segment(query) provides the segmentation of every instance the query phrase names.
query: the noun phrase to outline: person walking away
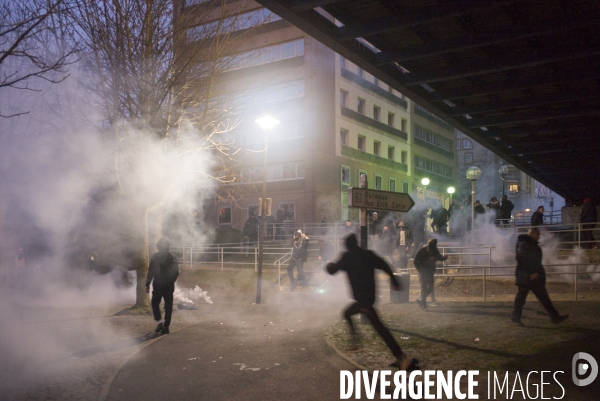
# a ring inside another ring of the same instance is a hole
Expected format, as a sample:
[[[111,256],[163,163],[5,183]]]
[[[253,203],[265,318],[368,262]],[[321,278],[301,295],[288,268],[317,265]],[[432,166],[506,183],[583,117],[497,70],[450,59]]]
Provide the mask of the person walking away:
[[[437,239],[433,238],[429,240],[429,241],[427,246],[420,249],[417,253],[414,259],[414,263],[418,273],[421,287],[421,297],[417,302],[423,311],[427,311],[427,307],[426,300],[427,296],[433,292],[434,280],[434,275],[437,261],[444,261],[448,259],[448,256],[442,256],[437,247]]]
[[[448,222],[449,218],[448,211],[442,206],[436,211],[435,215],[435,219],[434,222],[440,236],[446,236],[448,232],[447,231]]]
[[[508,201],[507,195],[503,195],[501,199],[502,199],[502,202],[500,208],[500,217],[502,226],[508,226],[508,223],[509,225],[511,219],[512,213],[511,213],[514,208],[514,204],[509,200]]]
[[[372,218],[368,225],[368,231],[369,237],[368,244],[375,250],[379,242],[379,236],[381,229],[381,220],[377,212],[372,212]]]
[[[359,313],[364,314],[369,320],[374,328],[381,337],[396,359],[398,367],[403,370],[408,370],[416,365],[417,361],[411,361],[410,357],[403,351],[390,332],[382,323],[373,305],[376,299],[375,268],[387,273],[394,289],[399,290],[400,286],[390,267],[385,261],[370,250],[364,250],[359,247],[355,234],[349,234],[344,241],[347,251],[343,253],[339,261],[327,265],[327,271],[331,276],[341,270],[347,272],[355,301],[344,311],[343,315],[349,326],[352,342],[351,351],[357,351],[359,347],[359,336],[352,320],[353,316]]]
[[[158,252],[154,253],[150,260],[148,273],[146,283],[146,292],[149,293],[151,283],[153,288],[151,303],[154,318],[157,323],[155,331],[162,335],[169,334],[173,305],[173,295],[175,287],[175,283],[179,275],[178,262],[176,258],[170,251],[170,244],[168,238],[163,237],[158,241],[156,245]],[[163,322],[159,306],[162,299],[164,299],[164,307],[165,317]]]
[[[585,198],[582,207],[580,211],[580,223],[582,224],[581,228],[583,247],[584,248],[592,249],[597,248],[597,246],[593,232],[597,222],[597,211],[596,206],[592,203],[590,198]]]
[[[545,286],[546,278],[545,270],[542,264],[542,250],[538,243],[540,236],[540,232],[538,228],[532,227],[527,234],[522,234],[518,236],[516,247],[516,254],[517,266],[515,271],[516,283],[518,290],[514,303],[514,307],[511,320],[515,324],[519,326],[524,326],[521,321],[522,311],[525,304],[528,293],[531,290],[546,310],[551,319],[554,324],[559,324],[567,319],[570,315],[560,315],[553,305],[550,299]]]
[[[399,256],[399,269],[402,271],[406,271],[408,267],[407,265],[408,261],[408,257],[409,251],[413,241],[412,231],[407,227],[404,221],[401,221],[398,226],[398,230],[396,247],[397,247]]]
[[[307,286],[307,278],[302,265],[307,261],[307,250],[309,242],[309,237],[303,234],[301,230],[297,230],[292,240],[292,255],[287,270],[290,283],[291,291],[294,291],[297,283],[303,286]],[[294,279],[294,267],[298,270],[298,275],[297,280]]]
[[[543,214],[545,210],[543,206],[539,206],[536,211],[532,214],[530,224],[532,226],[540,226],[544,224],[544,218]]]
[[[501,207],[500,203],[496,197],[492,197],[490,200],[489,207],[490,205],[490,210],[494,213],[493,217],[493,221],[496,226],[500,226],[501,214]]]

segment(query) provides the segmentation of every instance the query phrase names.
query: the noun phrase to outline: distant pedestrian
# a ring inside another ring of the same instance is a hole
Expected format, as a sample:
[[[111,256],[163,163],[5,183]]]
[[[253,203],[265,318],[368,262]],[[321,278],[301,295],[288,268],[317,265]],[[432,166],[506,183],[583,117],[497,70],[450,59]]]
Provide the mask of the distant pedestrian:
[[[396,246],[398,250],[399,258],[399,268],[404,271],[406,271],[408,267],[408,257],[410,248],[413,242],[413,237],[412,232],[406,225],[404,221],[401,221],[398,226],[398,230]]]
[[[153,314],[157,324],[155,331],[161,334],[169,334],[169,328],[171,321],[173,302],[173,295],[175,287],[175,283],[179,275],[178,262],[176,258],[170,251],[170,244],[168,239],[164,237],[158,241],[156,245],[158,252],[154,253],[150,260],[148,273],[146,283],[146,292],[150,293],[150,283],[153,287],[151,303]],[[164,304],[165,318],[163,322],[159,306],[164,297]]]
[[[596,206],[592,203],[590,198],[585,198],[582,206],[580,212],[580,222],[582,225],[581,229],[583,248],[587,248],[591,249],[598,248],[593,234],[593,230],[597,223],[597,211]]]
[[[349,326],[352,342],[350,351],[359,350],[359,337],[352,320],[353,315],[361,313],[367,317],[377,332],[391,351],[397,361],[398,367],[403,370],[411,368],[411,359],[403,351],[392,335],[380,320],[378,314],[373,306],[376,299],[375,268],[387,273],[394,289],[399,290],[400,286],[389,265],[372,251],[360,249],[355,235],[351,234],[344,239],[347,251],[343,253],[341,259],[335,263],[328,263],[327,268],[328,273],[332,275],[341,270],[347,272],[355,301],[345,310],[343,315]]]
[[[532,214],[530,224],[532,226],[540,226],[544,224],[544,214],[543,216],[544,210],[545,210],[543,206],[539,206],[536,211]]]
[[[538,228],[534,227],[529,230],[528,234],[522,234],[518,236],[516,248],[516,254],[517,266],[515,271],[516,281],[518,288],[518,292],[515,298],[513,311],[511,321],[519,326],[524,326],[521,320],[522,312],[528,293],[531,290],[546,310],[551,319],[554,324],[559,324],[567,319],[570,315],[560,315],[553,305],[550,299],[545,286],[546,278],[545,270],[542,264],[542,250],[538,243],[540,236],[540,232]]]
[[[307,255],[309,242],[309,237],[303,234],[301,230],[297,230],[292,240],[292,255],[287,270],[290,283],[291,291],[294,291],[297,283],[303,286],[307,286],[307,277],[304,271],[303,266],[307,259]],[[297,281],[294,277],[294,268],[296,268],[298,272]]]
[[[433,238],[429,240],[429,241],[427,246],[420,249],[417,253],[414,259],[414,264],[419,276],[421,288],[421,297],[417,302],[423,311],[427,311],[426,297],[433,292],[434,280],[434,275],[437,261],[444,261],[448,259],[448,256],[442,256],[437,247],[437,239]]]
[[[432,217],[433,221],[432,223],[432,227],[435,226],[439,235],[443,236],[447,235],[447,230],[449,217],[448,212],[444,207],[440,205],[435,211],[435,213],[432,212]]]
[[[379,235],[382,228],[382,221],[377,212],[372,212],[372,218],[368,225],[368,232],[369,236],[368,243],[372,247],[376,249],[379,241]]]
[[[500,208],[500,214],[501,224],[504,225],[508,225],[510,222],[512,215],[511,213],[514,208],[514,204],[509,200],[508,201],[507,195],[503,195],[502,198],[502,202]]]
[[[258,239],[258,232],[260,223],[257,217],[252,213],[245,223],[242,231],[243,235],[248,237],[250,246],[257,243]]]
[[[345,221],[345,224],[343,230],[343,235],[344,237],[350,234],[355,234],[359,235],[360,234],[360,230],[354,225],[352,221],[348,219],[348,220]]]
[[[500,203],[496,197],[492,197],[490,200],[489,207],[490,205],[490,211],[493,212],[492,218],[493,222],[496,226],[499,226],[501,221],[501,207]]]

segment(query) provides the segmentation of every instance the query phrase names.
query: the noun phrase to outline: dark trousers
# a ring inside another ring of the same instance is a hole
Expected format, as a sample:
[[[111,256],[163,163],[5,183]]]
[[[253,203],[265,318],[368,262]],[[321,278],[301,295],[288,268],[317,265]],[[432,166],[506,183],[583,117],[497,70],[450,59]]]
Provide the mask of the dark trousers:
[[[585,248],[591,249],[595,247],[596,245],[595,238],[593,234],[593,229],[595,228],[596,224],[597,223],[590,223],[586,224],[582,224],[581,239],[583,243],[582,246],[585,250]]]
[[[296,281],[302,282],[306,282],[306,275],[303,269],[303,260],[301,259],[292,258],[288,266],[287,271],[291,286],[295,288],[296,282],[294,278],[294,267],[296,267],[298,271],[298,280]]]
[[[534,293],[551,318],[557,317],[559,313],[554,307],[547,292],[544,282],[534,281],[527,285],[518,285],[518,292],[515,298],[514,305],[514,309],[512,315],[512,320],[521,320],[522,311],[526,301],[527,296],[530,290]]]
[[[165,314],[164,327],[169,327],[171,320],[173,305],[173,301],[174,285],[169,285],[161,286],[153,285],[153,289],[151,302],[154,319],[157,321],[161,320],[161,314],[159,306],[162,299],[164,298],[164,306]]]
[[[357,301],[349,306],[344,312],[344,317],[349,325],[352,336],[356,336],[357,334],[352,320],[352,316],[361,313],[367,317],[376,331],[381,337],[396,358],[399,358],[402,354],[401,348],[387,328],[383,324],[380,320],[376,311],[372,304]]]
[[[426,308],[426,299],[429,295],[433,293],[434,283],[434,271],[430,269],[420,269],[418,271],[421,289],[421,305]]]

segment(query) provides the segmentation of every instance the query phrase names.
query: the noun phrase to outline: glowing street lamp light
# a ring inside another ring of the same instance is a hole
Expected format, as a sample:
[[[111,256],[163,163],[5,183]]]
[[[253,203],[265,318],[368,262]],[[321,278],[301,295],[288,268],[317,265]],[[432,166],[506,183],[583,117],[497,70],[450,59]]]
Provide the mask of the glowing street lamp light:
[[[276,119],[269,116],[264,116],[254,121],[261,127],[261,128],[265,134],[265,144],[264,157],[263,172],[262,195],[262,202],[260,202],[260,210],[259,239],[258,262],[257,285],[256,304],[261,304],[261,288],[263,259],[263,254],[265,231],[265,220],[267,208],[266,188],[267,168],[268,133],[280,122]]]
[[[455,188],[453,187],[448,187],[447,190],[447,192],[450,196],[450,203],[452,203],[452,199],[453,195],[455,192]]]

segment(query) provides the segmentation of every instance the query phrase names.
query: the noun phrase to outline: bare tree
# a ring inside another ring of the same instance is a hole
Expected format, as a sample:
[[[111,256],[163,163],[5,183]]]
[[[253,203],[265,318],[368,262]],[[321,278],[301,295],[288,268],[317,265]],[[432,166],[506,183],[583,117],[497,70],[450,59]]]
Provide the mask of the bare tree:
[[[239,61],[235,56],[254,27],[273,17],[263,9],[247,12],[247,3],[215,0],[205,2],[162,0],[104,1],[76,0],[72,15],[77,24],[82,48],[83,65],[87,73],[86,86],[98,101],[104,119],[99,127],[114,145],[114,165],[115,179],[131,215],[143,224],[135,228],[141,239],[140,256],[137,265],[138,276],[136,306],[146,306],[148,301],[144,285],[149,259],[151,220],[160,221],[162,209],[187,187],[200,188],[235,179],[235,174],[228,167],[237,148],[223,136],[239,123],[238,112],[242,99],[223,95],[221,75]],[[211,164],[198,162],[211,154]]]
[[[32,80],[40,79],[57,84],[68,76],[67,65],[74,61],[72,57],[76,49],[76,45],[72,42],[66,41],[63,35],[66,27],[57,23],[57,19],[68,11],[69,4],[68,0],[32,0],[28,1],[8,1],[0,3],[0,91],[9,88],[24,90],[37,90]],[[26,109],[14,111],[6,114],[0,109],[0,117],[12,117],[27,113]]]

